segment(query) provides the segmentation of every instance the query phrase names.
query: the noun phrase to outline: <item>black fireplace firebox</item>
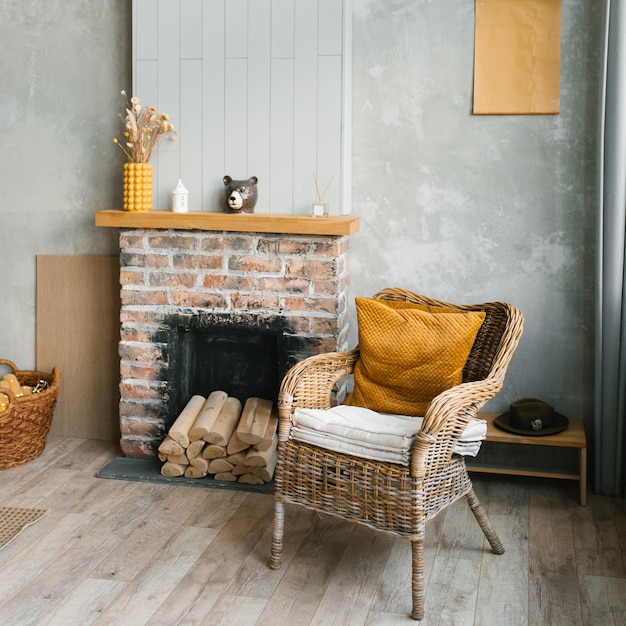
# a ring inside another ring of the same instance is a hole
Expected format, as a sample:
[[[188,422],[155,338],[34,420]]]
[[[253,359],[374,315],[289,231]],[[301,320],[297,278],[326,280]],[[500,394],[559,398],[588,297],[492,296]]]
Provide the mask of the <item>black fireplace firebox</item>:
[[[176,388],[179,396],[183,401],[194,395],[208,396],[211,391],[220,390],[240,400],[243,404],[248,397],[258,397],[276,400],[279,386],[278,359],[278,337],[276,333],[264,332],[249,328],[219,329],[200,329],[178,328],[178,356],[176,370]]]
[[[290,367],[310,355],[324,350],[323,340],[295,334],[287,317],[261,314],[226,314],[195,311],[191,314],[179,313],[168,316],[164,321],[167,328],[167,344],[166,353],[168,363],[164,394],[167,405],[166,427],[170,427],[193,395],[207,397],[213,391],[220,390],[237,399],[244,405],[249,397],[258,397],[268,399],[276,403],[281,382]]]

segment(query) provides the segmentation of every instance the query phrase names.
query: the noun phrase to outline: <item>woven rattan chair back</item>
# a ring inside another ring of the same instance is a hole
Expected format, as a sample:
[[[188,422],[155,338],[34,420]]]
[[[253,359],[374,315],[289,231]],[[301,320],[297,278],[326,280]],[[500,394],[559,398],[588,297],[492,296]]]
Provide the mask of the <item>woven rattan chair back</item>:
[[[490,303],[474,305],[456,305],[397,288],[388,288],[376,294],[373,298],[405,301],[464,311],[482,311],[486,314],[465,366],[462,384],[444,391],[431,402],[417,436],[409,466],[368,460],[299,442],[290,438],[291,420],[296,407],[326,409],[332,406],[336,384],[352,373],[359,356],[358,347],[350,351],[316,355],[296,364],[283,379],[279,395],[278,460],[275,473],[275,512],[270,567],[276,569],[281,565],[284,525],[284,507],[286,503],[297,505],[408,539],[412,546],[412,618],[422,619],[424,612],[423,540],[426,522],[459,498],[465,497],[477,521],[495,553],[502,554],[504,549],[474,492],[463,457],[454,454],[455,445],[471,418],[476,417],[483,405],[501,389],[506,371],[522,333],[523,317],[515,307],[506,303]]]
[[[485,313],[485,319],[478,332],[463,371],[463,382],[482,380],[488,376],[490,372],[508,322],[510,305],[500,302],[475,305],[460,305],[442,302],[398,288],[387,288],[372,296],[376,299],[401,301],[463,311],[481,311]]]

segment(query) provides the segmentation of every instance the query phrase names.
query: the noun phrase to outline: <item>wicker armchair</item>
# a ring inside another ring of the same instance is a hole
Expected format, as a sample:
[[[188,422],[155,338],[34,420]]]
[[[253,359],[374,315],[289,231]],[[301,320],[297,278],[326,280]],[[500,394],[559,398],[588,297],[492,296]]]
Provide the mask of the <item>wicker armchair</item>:
[[[501,389],[507,368],[522,333],[523,316],[514,306],[504,303],[490,303],[475,305],[454,305],[395,288],[388,288],[375,295],[376,299],[395,300],[464,311],[484,311],[486,315],[477,335],[463,371],[463,383],[441,393],[430,404],[417,437],[409,466],[370,460],[328,450],[289,438],[295,408],[326,409],[331,407],[332,392],[338,382],[351,374],[359,356],[358,347],[350,351],[312,356],[294,366],[284,378],[279,395],[278,461],[275,473],[275,515],[270,567],[277,570],[281,565],[285,503],[295,504],[408,539],[412,545],[412,618],[420,620],[424,614],[424,573],[423,550],[425,523],[447,506],[464,496],[495,554],[502,554],[504,549],[475,494],[467,472],[464,457],[454,454],[455,445],[471,418],[476,417],[481,407]]]

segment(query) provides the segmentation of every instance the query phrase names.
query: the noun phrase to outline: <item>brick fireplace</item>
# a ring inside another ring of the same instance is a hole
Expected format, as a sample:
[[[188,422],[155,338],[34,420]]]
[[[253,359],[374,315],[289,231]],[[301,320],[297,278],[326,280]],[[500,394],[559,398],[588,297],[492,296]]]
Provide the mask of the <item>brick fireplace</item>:
[[[209,374],[185,372],[195,360],[188,358],[189,346],[225,344],[241,342],[253,350],[248,363],[241,364],[241,351],[214,367],[240,395],[246,395],[246,383],[267,378],[265,395],[277,393],[277,387],[288,368],[305,357],[322,352],[347,349],[348,333],[347,293],[349,282],[347,257],[349,238],[358,228],[358,220],[349,216],[324,218],[261,215],[239,216],[205,213],[178,215],[162,211],[139,215],[115,211],[98,211],[96,225],[120,227],[121,340],[119,345],[120,363],[120,422],[122,451],[129,458],[156,458],[156,449],[192,393],[210,393],[212,389],[198,389],[198,380],[204,381]],[[250,395],[257,394],[252,383]]]

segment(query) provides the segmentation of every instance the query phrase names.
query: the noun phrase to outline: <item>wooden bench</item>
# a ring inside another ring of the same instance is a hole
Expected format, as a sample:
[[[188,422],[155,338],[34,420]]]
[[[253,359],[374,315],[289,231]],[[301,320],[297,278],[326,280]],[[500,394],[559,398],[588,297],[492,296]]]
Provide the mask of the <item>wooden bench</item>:
[[[483,412],[478,416],[487,421],[487,432],[486,441],[497,443],[508,443],[544,446],[578,448],[578,471],[565,471],[550,469],[542,469],[522,468],[514,466],[501,466],[481,465],[471,459],[467,460],[468,471],[498,474],[545,477],[562,479],[575,480],[579,481],[579,489],[581,506],[586,506],[587,479],[587,447],[583,419],[570,418],[568,428],[564,431],[553,435],[541,436],[527,436],[510,433],[500,429],[494,424],[494,419],[500,414]]]

